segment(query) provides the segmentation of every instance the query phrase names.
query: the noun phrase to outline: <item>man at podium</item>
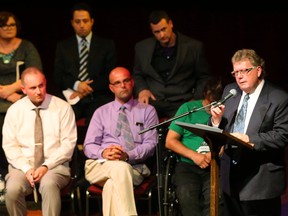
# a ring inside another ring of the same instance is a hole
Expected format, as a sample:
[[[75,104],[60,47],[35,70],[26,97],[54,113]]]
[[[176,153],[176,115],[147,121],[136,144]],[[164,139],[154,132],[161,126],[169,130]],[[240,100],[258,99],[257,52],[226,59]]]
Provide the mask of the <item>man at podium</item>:
[[[209,147],[202,137],[198,136],[178,125],[172,120],[166,139],[166,147],[178,154],[179,160],[176,165],[173,176],[173,182],[175,185],[176,195],[179,201],[180,211],[182,216],[210,216],[210,176],[211,154]],[[223,91],[221,80],[217,79],[209,79],[204,87],[203,94],[204,99],[191,101],[184,103],[177,111],[176,116],[188,113],[195,108],[200,110],[180,118],[176,121],[191,123],[196,123],[207,124],[210,117],[210,104],[215,100],[220,99]],[[224,203],[220,200],[219,206]],[[200,109],[204,107],[208,107],[208,109]],[[219,212],[222,212],[221,207]]]
[[[286,184],[285,171],[285,161],[284,154],[288,141],[288,93],[264,79],[265,73],[265,62],[254,50],[248,49],[243,49],[237,51],[232,58],[233,71],[231,73],[237,82],[227,85],[224,89],[223,95],[225,96],[234,88],[237,92],[236,96],[226,101],[224,105],[219,105],[212,107],[211,111],[212,117],[210,123],[228,132],[245,142],[251,145],[253,149],[248,148],[243,145],[235,145],[225,144],[224,152],[221,158],[220,167],[220,179],[223,192],[225,211],[225,216],[281,216],[281,196],[285,191]]]

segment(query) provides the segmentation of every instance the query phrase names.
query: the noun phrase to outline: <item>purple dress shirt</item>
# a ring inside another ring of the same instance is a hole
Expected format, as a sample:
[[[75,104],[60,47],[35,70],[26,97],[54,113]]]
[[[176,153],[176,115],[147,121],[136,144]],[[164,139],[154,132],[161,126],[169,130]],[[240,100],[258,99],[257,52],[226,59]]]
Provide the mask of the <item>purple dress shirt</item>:
[[[151,127],[159,122],[155,108],[151,105],[137,102],[137,100],[133,98],[123,105],[126,107],[125,111],[132,131],[136,147],[132,150],[127,152],[130,164],[136,164],[144,162],[147,158],[151,157],[154,153],[157,142],[157,130],[153,129],[141,134],[138,133],[144,129]],[[125,144],[124,137],[120,135],[119,137],[115,135],[118,117],[122,104],[115,100],[96,109],[90,122],[86,135],[84,143],[84,152],[87,157],[91,159],[103,159],[102,154],[103,150],[112,144],[124,146]]]

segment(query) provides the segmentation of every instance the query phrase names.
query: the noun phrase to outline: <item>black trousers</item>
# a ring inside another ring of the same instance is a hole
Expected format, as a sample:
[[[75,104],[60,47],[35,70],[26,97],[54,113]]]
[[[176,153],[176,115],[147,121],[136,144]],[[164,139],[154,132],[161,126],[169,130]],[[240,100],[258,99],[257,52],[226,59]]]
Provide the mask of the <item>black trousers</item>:
[[[210,216],[210,167],[203,169],[196,165],[192,165],[184,162],[178,162],[176,165],[173,177],[173,182],[175,185],[176,195],[178,199],[180,207],[180,210],[183,216]],[[223,203],[221,195],[221,191],[220,188],[219,197],[219,216],[222,216],[223,210]]]
[[[241,201],[237,198],[233,196],[231,196],[225,193],[223,193],[225,211],[224,209],[224,215],[227,216],[281,216],[281,197],[277,197],[272,199],[257,200],[247,201]]]

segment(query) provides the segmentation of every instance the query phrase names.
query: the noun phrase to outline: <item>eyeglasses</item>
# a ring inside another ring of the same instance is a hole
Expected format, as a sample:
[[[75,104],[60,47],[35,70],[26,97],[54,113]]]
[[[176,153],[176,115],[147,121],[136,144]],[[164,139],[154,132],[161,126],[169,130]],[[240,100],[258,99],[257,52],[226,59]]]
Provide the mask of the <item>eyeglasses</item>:
[[[240,75],[246,75],[252,70],[258,67],[259,66],[255,66],[245,69],[236,71],[232,71],[231,73],[233,77]]]
[[[6,31],[7,30],[9,29],[7,28],[15,28],[16,27],[16,23],[11,23],[13,24],[5,25],[0,27],[1,28]]]
[[[116,87],[120,87],[122,84],[123,82],[124,85],[129,84],[131,83],[132,79],[130,78],[126,78],[128,79],[125,79],[121,82],[122,81],[117,81],[113,83],[109,83],[112,85]]]

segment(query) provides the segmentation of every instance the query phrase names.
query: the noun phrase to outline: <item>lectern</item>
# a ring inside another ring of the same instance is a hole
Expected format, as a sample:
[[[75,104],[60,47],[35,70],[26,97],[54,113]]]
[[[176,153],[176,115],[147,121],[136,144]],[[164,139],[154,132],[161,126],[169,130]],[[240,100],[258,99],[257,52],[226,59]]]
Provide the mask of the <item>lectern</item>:
[[[224,131],[224,130],[206,125],[200,124],[191,124],[177,121],[174,123],[184,128],[201,137],[206,141],[210,148],[211,154],[211,161],[210,170],[211,168],[210,177],[211,178],[210,185],[211,183],[210,190],[210,216],[219,216],[218,208],[219,188],[219,154],[221,147],[225,144],[238,145],[242,145],[248,148],[253,149],[252,145],[241,140],[235,137],[229,133]]]

